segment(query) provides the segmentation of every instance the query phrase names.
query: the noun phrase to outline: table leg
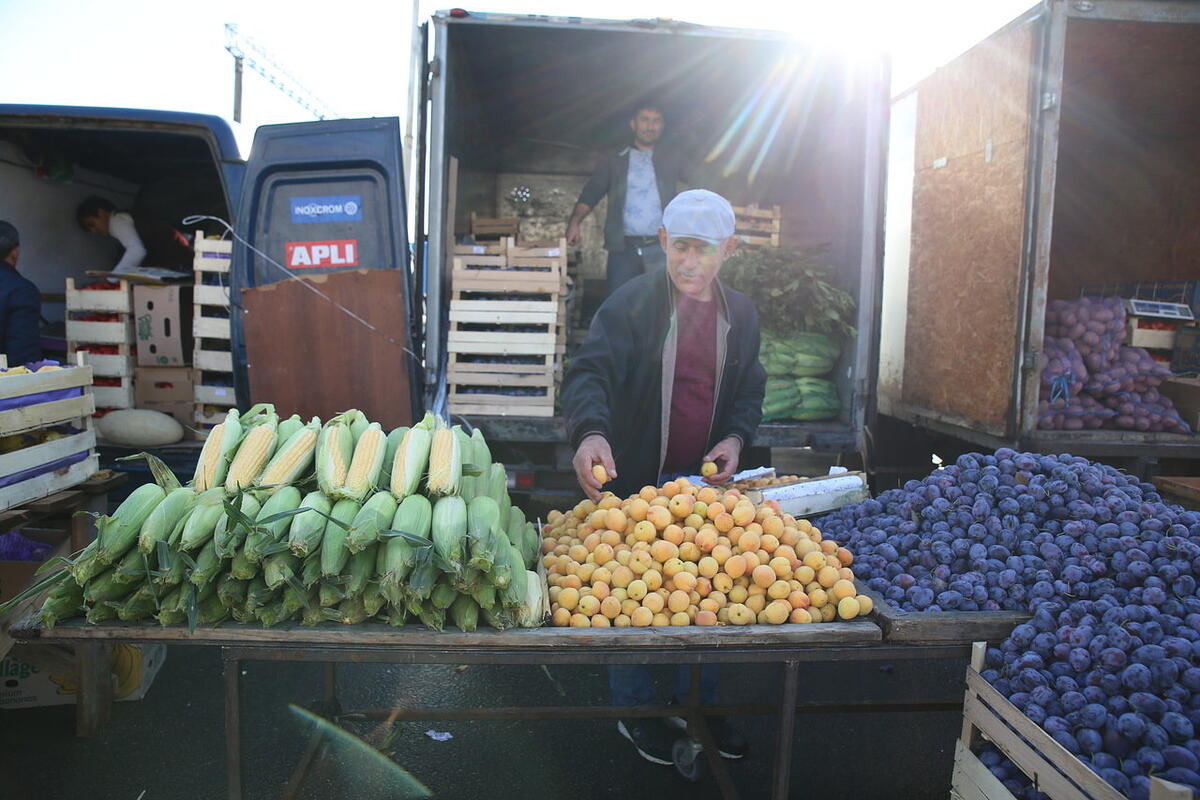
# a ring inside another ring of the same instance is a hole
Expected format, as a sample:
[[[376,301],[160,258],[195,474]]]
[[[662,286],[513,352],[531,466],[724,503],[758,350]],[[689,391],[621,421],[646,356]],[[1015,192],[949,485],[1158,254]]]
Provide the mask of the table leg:
[[[101,727],[110,718],[113,695],[111,664],[111,644],[106,642],[76,644],[77,676],[76,724],[76,735],[80,737],[92,737],[98,734]]]
[[[226,657],[223,661],[223,673],[225,688],[225,727],[227,782],[227,795],[230,800],[242,800],[242,775],[240,731],[240,660]]]
[[[689,733],[700,741],[714,777],[725,800],[738,800],[740,796],[721,755],[715,740],[701,710],[700,687],[701,665],[695,664],[690,667],[690,685],[687,712]]]
[[[789,792],[795,717],[798,692],[799,662],[794,660],[784,661],[784,677],[780,710],[780,719],[777,743],[776,761],[773,778],[772,798],[776,800],[786,800]]]

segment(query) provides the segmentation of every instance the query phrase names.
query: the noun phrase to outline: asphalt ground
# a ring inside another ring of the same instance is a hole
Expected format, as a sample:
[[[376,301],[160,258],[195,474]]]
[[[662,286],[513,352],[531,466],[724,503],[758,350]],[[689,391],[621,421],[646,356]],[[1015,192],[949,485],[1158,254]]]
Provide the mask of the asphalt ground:
[[[524,720],[480,722],[351,723],[344,729],[375,748],[387,742],[386,761],[350,737],[328,736],[325,751],[309,772],[299,798],[403,798],[407,771],[439,798],[719,798],[716,784],[706,775],[692,784],[667,767],[642,761],[609,720],[559,721]],[[79,797],[155,800],[159,798],[219,798],[225,795],[224,698],[218,650],[203,646],[173,646],[145,699],[114,704],[112,719],[95,739],[75,739],[73,705],[0,711],[0,795],[10,800]],[[961,728],[961,712],[942,711],[797,715],[790,796],[838,798],[943,798],[948,794],[954,742]],[[343,709],[607,704],[609,691],[603,666],[338,666],[338,693]],[[310,706],[321,697],[322,666],[302,663],[250,662],[244,663],[242,724],[245,798],[280,797],[315,727],[292,706]],[[860,701],[961,700],[964,661],[802,664],[800,700]],[[752,748],[744,760],[727,764],[743,798],[768,796],[777,731],[775,716],[734,718]],[[775,703],[782,669],[775,665],[722,666],[721,702]],[[673,670],[663,667],[656,679],[665,700],[673,684]],[[429,737],[428,730],[452,735],[445,742]]]

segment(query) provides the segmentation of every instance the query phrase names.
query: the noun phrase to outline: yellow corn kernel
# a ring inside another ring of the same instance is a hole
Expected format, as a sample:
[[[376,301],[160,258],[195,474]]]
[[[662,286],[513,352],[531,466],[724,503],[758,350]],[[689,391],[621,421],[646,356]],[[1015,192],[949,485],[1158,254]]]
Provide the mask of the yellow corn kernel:
[[[315,426],[305,427],[293,434],[291,438],[281,446],[263,471],[258,483],[268,487],[285,485],[293,483],[299,479],[312,462],[318,436],[318,431]]]
[[[226,492],[232,492],[251,486],[262,471],[272,452],[276,437],[275,425],[263,424],[255,427],[245,436],[229,469],[225,483]]]
[[[198,494],[212,487],[218,461],[221,456],[221,442],[226,424],[222,422],[210,430],[206,439],[199,458],[193,480],[194,489]]]
[[[375,486],[387,447],[386,436],[378,423],[373,423],[359,436],[347,474],[345,482],[340,493],[345,498],[360,499]]]
[[[461,476],[461,449],[459,440],[454,430],[449,428],[441,428],[434,433],[430,457],[430,467],[428,483],[429,490],[435,494],[446,495],[453,494],[457,491]]]

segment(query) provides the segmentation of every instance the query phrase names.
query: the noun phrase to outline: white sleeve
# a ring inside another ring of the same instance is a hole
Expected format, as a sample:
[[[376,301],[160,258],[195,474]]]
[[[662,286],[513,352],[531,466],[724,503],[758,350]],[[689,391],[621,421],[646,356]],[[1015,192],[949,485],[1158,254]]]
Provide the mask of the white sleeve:
[[[109,234],[123,245],[125,251],[121,258],[112,271],[116,273],[124,272],[136,267],[141,266],[146,256],[146,250],[137,232],[131,215],[126,212],[118,212],[111,215],[109,222]]]

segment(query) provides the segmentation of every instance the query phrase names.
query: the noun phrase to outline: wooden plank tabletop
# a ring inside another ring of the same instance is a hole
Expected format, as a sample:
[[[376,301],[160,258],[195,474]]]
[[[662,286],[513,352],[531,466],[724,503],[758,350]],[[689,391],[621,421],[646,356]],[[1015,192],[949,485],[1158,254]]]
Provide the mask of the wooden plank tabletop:
[[[797,625],[701,626],[606,629],[548,627],[499,631],[487,627],[468,634],[449,627],[442,633],[415,626],[396,628],[375,621],[351,626],[331,624],[311,627],[290,623],[264,629],[261,625],[228,621],[216,627],[201,627],[190,633],[185,626],[162,627],[156,623],[106,623],[92,626],[81,620],[58,623],[51,632],[30,616],[14,625],[9,633],[19,640],[46,643],[76,643],[84,641],[122,641],[136,643],[197,644],[234,646],[305,647],[362,647],[392,649],[449,648],[546,650],[612,648],[624,649],[785,647],[870,646],[882,642],[881,628],[870,620]]]
[[[1194,507],[1200,504],[1200,477],[1182,476],[1156,476],[1150,480],[1161,492],[1186,501],[1188,505]]]
[[[979,641],[997,642],[1007,637],[1015,626],[1029,620],[1031,614],[1011,611],[973,611],[909,612],[897,609],[863,583],[856,581],[860,593],[871,597],[875,604],[870,616],[882,629],[884,642],[901,644],[952,644],[967,645]]]

